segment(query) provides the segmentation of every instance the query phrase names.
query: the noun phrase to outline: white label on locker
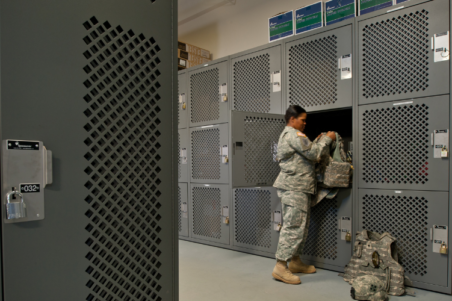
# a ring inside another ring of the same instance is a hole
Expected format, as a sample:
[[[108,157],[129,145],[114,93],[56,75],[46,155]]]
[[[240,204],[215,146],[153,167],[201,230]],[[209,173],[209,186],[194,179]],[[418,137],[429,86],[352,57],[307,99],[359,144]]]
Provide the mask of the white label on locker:
[[[181,148],[180,151],[181,164],[187,164],[187,149],[185,148]]]
[[[223,97],[223,95],[227,95],[227,85],[226,83],[222,83],[224,84],[220,85],[220,93]]]
[[[272,86],[273,92],[280,92],[281,90],[281,72],[279,71],[274,71],[272,75]]]
[[[347,232],[351,232],[351,218],[349,217],[343,217],[345,216],[341,217],[341,240],[345,240],[346,236],[345,238]]]
[[[183,93],[179,95],[179,103],[182,104],[185,102],[185,93]]]
[[[228,151],[228,147],[227,145],[223,145],[221,150],[222,158],[222,163],[227,163]]]
[[[440,249],[441,245],[443,242],[447,245],[448,227],[445,225],[433,225],[433,252],[436,253],[440,253]]]
[[[187,204],[188,203],[185,202],[181,203],[181,212],[187,212],[188,211],[187,208]]]
[[[348,79],[352,78],[352,55],[350,54],[346,54],[348,55],[343,55],[341,58],[341,69],[340,67],[341,73],[341,80]]]
[[[401,191],[395,191],[396,194],[401,194],[403,192]]]
[[[222,209],[222,216],[224,217],[228,217],[229,215],[229,207],[227,206],[223,206]]]
[[[274,223],[273,222],[274,226],[274,230],[276,231],[279,231],[280,230],[279,226],[281,223],[281,211],[274,211],[273,221]]]
[[[441,158],[441,152],[445,146],[447,149],[449,146],[449,131],[448,129],[444,129],[442,130],[434,130],[434,140],[433,138],[434,144],[434,158]]]
[[[449,44],[449,31],[441,33],[437,34],[434,34],[434,62],[438,62],[445,61],[449,60],[450,53]]]

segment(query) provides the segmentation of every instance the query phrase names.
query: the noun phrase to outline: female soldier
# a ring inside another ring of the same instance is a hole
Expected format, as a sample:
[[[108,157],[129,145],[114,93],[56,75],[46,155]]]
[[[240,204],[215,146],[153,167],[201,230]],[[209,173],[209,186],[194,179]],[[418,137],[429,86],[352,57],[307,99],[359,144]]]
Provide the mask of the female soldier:
[[[328,132],[324,138],[313,144],[303,132],[306,126],[307,112],[298,105],[291,105],[287,110],[285,116],[286,126],[279,138],[277,156],[281,171],[273,186],[277,188],[278,195],[281,199],[282,206],[283,222],[276,254],[277,262],[272,274],[274,278],[289,284],[301,284],[300,278],[291,273],[314,273],[316,270],[314,266],[302,263],[299,256],[302,252],[308,234],[311,194],[315,193],[316,188],[315,165],[324,153],[329,151],[329,146],[336,138],[334,132]],[[286,266],[289,259],[291,259],[289,267]]]

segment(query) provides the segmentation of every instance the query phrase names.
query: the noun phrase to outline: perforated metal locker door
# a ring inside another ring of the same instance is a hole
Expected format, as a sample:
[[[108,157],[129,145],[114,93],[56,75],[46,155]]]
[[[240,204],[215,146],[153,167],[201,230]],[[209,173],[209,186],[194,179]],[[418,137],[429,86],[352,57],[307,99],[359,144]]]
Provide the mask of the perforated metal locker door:
[[[308,237],[304,249],[302,257],[307,262],[311,262],[318,267],[330,269],[338,271],[343,271],[345,265],[349,262],[352,252],[352,243],[346,241],[341,238],[341,230],[344,226],[341,222],[342,217],[352,217],[352,189],[340,189],[338,195],[333,199],[325,199],[311,209]]]
[[[280,171],[279,165],[276,159],[278,142],[280,136],[285,126],[284,116],[279,114],[271,114],[231,111],[232,146],[232,181],[233,187],[272,186]]]
[[[225,222],[226,216],[229,220],[231,214],[230,199],[230,191],[228,185],[210,184],[190,184],[190,190],[189,194],[190,202],[190,206],[189,211],[191,211],[189,218],[191,237],[203,241],[209,241],[224,244],[229,244],[229,237],[230,225]]]
[[[346,107],[352,106],[352,78],[345,79],[341,80],[341,73],[338,62],[339,58],[344,55],[352,54],[352,31],[351,24],[347,26],[336,28],[286,43],[286,73],[287,83],[285,83],[288,93],[288,105],[300,105],[308,111],[314,111]]]
[[[188,189],[188,184],[186,183],[178,183],[178,208],[179,206],[178,213],[178,226],[179,236],[188,237],[189,235],[189,218],[188,218],[190,210],[189,211]]]
[[[276,250],[279,238],[279,233],[277,229],[278,223],[281,219],[281,205],[280,200],[277,195],[276,188],[270,187],[258,187],[254,188],[245,188],[233,189],[233,198],[232,200],[234,212],[234,245],[248,249],[274,254]]]
[[[190,156],[191,178],[191,182],[202,183],[228,183],[229,179],[229,165],[230,163],[225,160],[229,161],[229,145],[228,124],[220,124],[218,125],[214,125],[192,128],[190,130],[191,139]]]
[[[396,244],[399,262],[404,268],[405,274],[413,281],[415,286],[435,290],[439,290],[438,286],[448,286],[448,256],[433,252],[433,244],[431,233],[432,225],[448,225],[448,192],[407,191],[359,189],[359,232],[363,229],[380,233],[388,232],[398,240]]]
[[[450,61],[434,62],[434,51],[432,47],[432,35],[449,31],[449,1],[440,0],[427,2],[415,6],[411,6],[391,13],[386,13],[382,9],[382,15],[359,22],[358,31],[359,43],[359,104],[374,103],[449,93],[449,67]]]
[[[229,89],[228,84],[228,79],[227,60],[221,60],[208,63],[208,66],[201,65],[188,73],[189,101],[189,121],[190,127],[227,122],[229,115],[229,101],[230,96],[228,94],[226,100],[224,100],[223,95],[220,95],[220,86],[227,90]]]
[[[358,147],[359,155],[359,188],[438,190],[448,190],[448,184],[449,158],[434,158],[434,147],[432,143],[432,133],[436,130],[449,129],[449,96],[438,96],[433,97],[416,99],[407,101],[383,103],[359,106],[359,143]]]
[[[179,157],[178,162],[178,182],[189,182],[189,168],[190,146],[190,132],[188,128],[186,129],[179,129],[178,132]]]
[[[178,128],[187,128],[188,126],[188,102],[189,98],[188,96],[187,81],[187,72],[185,71],[180,71],[178,74]]]
[[[267,113],[281,113],[282,100],[281,75],[281,45],[276,45],[259,51],[253,50],[249,53],[231,57],[231,62],[233,109],[239,111]]]

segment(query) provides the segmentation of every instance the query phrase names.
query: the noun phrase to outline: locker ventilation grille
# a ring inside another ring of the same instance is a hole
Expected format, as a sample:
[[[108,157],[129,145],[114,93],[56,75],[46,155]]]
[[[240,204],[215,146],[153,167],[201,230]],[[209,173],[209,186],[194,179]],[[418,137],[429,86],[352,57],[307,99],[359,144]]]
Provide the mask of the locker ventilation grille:
[[[237,62],[234,65],[234,109],[240,111],[244,111],[266,113],[270,112],[270,89],[271,85],[270,78],[270,58],[269,54],[265,54]]]
[[[338,57],[337,50],[337,37],[333,35],[301,44],[293,46],[289,49],[289,102],[293,105],[297,104],[303,107],[309,107],[334,104],[337,100]]]
[[[182,231],[182,227],[181,218],[182,218],[181,207],[182,203],[181,198],[181,190],[179,186],[178,187],[178,218],[178,228],[180,233]]]
[[[338,255],[338,242],[337,244],[338,236],[337,232],[338,226],[338,208],[336,199],[325,200],[311,208],[310,224],[309,226],[308,237],[304,249],[303,254],[306,255],[324,259],[335,260]]]
[[[278,141],[279,137],[285,126],[285,122],[283,118],[278,119],[276,118],[251,117],[247,116],[244,121],[245,143],[244,142],[245,158],[245,164],[244,169],[246,182],[252,184],[260,185],[273,184],[280,171],[279,165],[276,159]]]
[[[363,114],[362,128],[363,138],[363,145],[362,158],[364,167],[362,172],[363,180],[369,183],[425,184],[428,180],[428,158],[429,149],[428,106],[416,104],[371,110],[366,110]],[[382,146],[384,146],[384,151],[380,151]]]
[[[220,151],[220,130],[218,129],[209,129],[193,131],[192,134],[192,152],[191,156],[192,160],[192,179],[220,179],[220,166],[221,162]]]
[[[428,86],[428,61],[429,45],[428,22],[427,11],[422,10],[367,25],[363,28],[362,41],[362,58],[363,96],[369,98],[403,94],[416,92],[425,90]]]
[[[86,300],[163,300],[158,294],[162,288],[159,283],[161,276],[159,256],[163,252],[158,248],[162,241],[159,236],[162,229],[159,224],[162,217],[159,212],[162,205],[161,194],[158,187],[161,182],[158,176],[161,170],[158,164],[164,154],[160,150],[159,114],[160,110],[158,103],[161,97],[156,93],[160,85],[157,79],[161,72],[156,68],[160,61],[156,54],[161,50],[154,38],[146,39],[143,34],[136,34],[131,30],[125,31],[120,26],[114,27],[107,21],[102,24],[94,17],[83,24],[88,33],[83,40],[90,48],[83,53],[89,63],[83,68],[89,78],[83,83],[90,92],[83,98],[90,106],[83,112],[89,120],[84,129],[89,133],[84,142],[90,149],[84,156],[88,164],[84,171],[90,177],[84,186],[90,191],[85,200],[91,207],[85,213],[88,220],[85,228],[89,234],[86,244],[90,249],[86,256],[89,264],[85,271],[91,276],[86,286],[92,290]]]
[[[182,109],[182,105],[179,102],[179,98],[178,100],[178,111],[177,109],[178,115],[178,124],[179,126],[181,122],[180,117],[181,113],[180,110]],[[180,92],[180,79],[181,81],[180,77],[181,77],[179,74],[178,79],[178,97],[179,97],[181,93]]]
[[[178,152],[179,150],[178,159],[178,179],[182,178],[181,177],[181,156],[180,151],[181,153],[180,138],[180,133],[178,133]]]
[[[193,211],[193,234],[217,239],[221,239],[221,226],[222,222],[221,217],[221,193],[219,188],[195,187],[192,189]]]
[[[410,197],[379,195],[364,195],[363,200],[362,214],[363,218],[362,229],[380,233],[387,232],[397,238],[396,246],[398,251],[399,263],[403,266],[406,273],[423,276],[427,274],[427,255],[428,233],[428,201],[423,197]]]
[[[200,122],[219,120],[220,114],[219,78],[219,68],[212,69],[195,74],[190,77],[191,82],[190,86],[191,90],[191,122],[195,123]]]
[[[271,217],[272,212],[271,205],[271,195],[268,190],[242,189],[237,189],[235,192],[235,238],[236,242],[262,247],[269,248],[271,247],[271,228],[272,224]]]

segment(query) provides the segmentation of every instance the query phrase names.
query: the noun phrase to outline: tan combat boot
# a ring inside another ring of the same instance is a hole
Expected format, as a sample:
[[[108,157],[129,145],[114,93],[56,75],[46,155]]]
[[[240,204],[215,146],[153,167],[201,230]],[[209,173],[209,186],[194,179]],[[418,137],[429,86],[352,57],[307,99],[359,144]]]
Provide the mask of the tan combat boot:
[[[293,273],[307,273],[305,274],[315,273],[316,271],[315,267],[312,265],[307,265],[303,263],[299,257],[300,256],[293,256],[292,259],[289,264],[289,270]]]
[[[290,284],[300,284],[301,282],[300,278],[299,277],[292,274],[287,267],[287,262],[278,260],[274,269],[272,273],[272,276],[276,279],[285,283]]]

